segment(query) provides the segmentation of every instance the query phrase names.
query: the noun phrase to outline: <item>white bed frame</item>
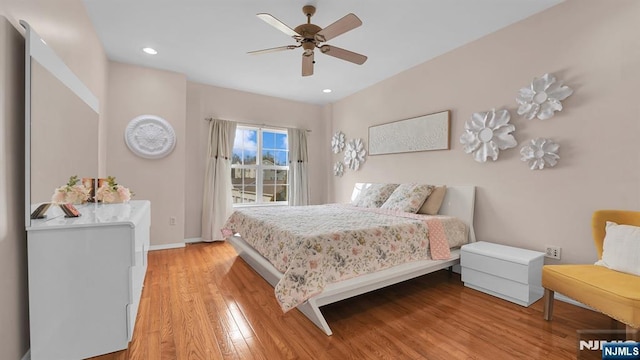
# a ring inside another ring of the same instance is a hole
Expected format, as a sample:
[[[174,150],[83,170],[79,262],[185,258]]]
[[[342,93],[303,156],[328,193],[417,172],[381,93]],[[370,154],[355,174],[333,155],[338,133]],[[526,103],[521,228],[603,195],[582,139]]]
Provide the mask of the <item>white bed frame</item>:
[[[322,306],[378,289],[459,264],[460,258],[460,250],[452,250],[450,260],[423,260],[400,265],[373,273],[330,284],[320,294],[316,295],[297,307],[308,318],[328,335],[333,333],[319,309]],[[473,224],[475,193],[475,186],[448,186],[444,200],[439,214],[454,216],[463,220],[469,227],[469,242],[476,242]],[[269,262],[240,237],[234,236],[227,239],[241,257],[266,280],[274,287],[280,280],[283,275]],[[358,183],[355,188],[354,192],[366,188],[367,184]]]

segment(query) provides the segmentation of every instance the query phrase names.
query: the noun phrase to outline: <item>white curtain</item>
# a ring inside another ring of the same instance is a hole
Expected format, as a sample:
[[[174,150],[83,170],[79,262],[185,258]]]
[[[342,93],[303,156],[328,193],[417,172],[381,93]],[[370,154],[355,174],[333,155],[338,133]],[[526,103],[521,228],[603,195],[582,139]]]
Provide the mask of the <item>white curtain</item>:
[[[207,162],[205,177],[202,218],[202,240],[206,241],[225,240],[220,230],[233,210],[231,172],[231,166],[232,152],[236,129],[236,123],[231,121],[212,119],[209,126],[209,138]]]
[[[303,205],[308,205],[309,201],[308,176],[307,130],[295,129],[289,129],[288,134],[290,165],[290,185],[289,204],[294,206]]]

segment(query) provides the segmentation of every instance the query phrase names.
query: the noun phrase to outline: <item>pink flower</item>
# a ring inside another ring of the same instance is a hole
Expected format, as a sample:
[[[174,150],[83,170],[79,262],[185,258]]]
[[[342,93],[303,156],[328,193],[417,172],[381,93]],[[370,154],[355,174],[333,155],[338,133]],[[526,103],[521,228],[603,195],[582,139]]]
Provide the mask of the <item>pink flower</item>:
[[[83,184],[78,184],[71,187],[67,194],[67,200],[69,203],[78,204],[87,201],[90,192]]]
[[[115,201],[116,199],[116,192],[114,192],[112,188],[107,184],[103,184],[100,188],[97,189],[96,194],[96,199],[105,203],[111,203]]]
[[[89,197],[90,190],[84,186],[80,184],[76,184],[74,185],[66,185],[55,189],[54,193],[52,196],[51,202],[55,204],[63,204],[68,203],[75,204],[79,204],[83,203],[87,201]]]
[[[117,185],[117,192],[121,201],[124,202],[126,202],[130,200],[131,198],[131,194],[129,189],[121,185]]]
[[[55,204],[62,204],[66,203],[66,196],[65,187],[62,187],[55,189],[54,193],[51,199],[51,202]]]
[[[97,189],[96,194],[96,200],[106,203],[121,202],[125,202],[129,201],[134,194],[127,188],[123,186],[116,183],[115,177],[110,176],[104,181],[99,181],[102,185]]]

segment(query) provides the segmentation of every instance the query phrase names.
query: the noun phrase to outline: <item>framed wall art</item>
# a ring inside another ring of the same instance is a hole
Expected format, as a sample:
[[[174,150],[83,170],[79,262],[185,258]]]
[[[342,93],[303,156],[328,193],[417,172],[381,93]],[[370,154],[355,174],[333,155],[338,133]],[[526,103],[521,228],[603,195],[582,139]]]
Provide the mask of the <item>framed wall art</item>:
[[[450,149],[450,110],[440,112],[392,122],[369,127],[369,155],[378,155],[400,153],[423,151],[440,150],[446,150]]]

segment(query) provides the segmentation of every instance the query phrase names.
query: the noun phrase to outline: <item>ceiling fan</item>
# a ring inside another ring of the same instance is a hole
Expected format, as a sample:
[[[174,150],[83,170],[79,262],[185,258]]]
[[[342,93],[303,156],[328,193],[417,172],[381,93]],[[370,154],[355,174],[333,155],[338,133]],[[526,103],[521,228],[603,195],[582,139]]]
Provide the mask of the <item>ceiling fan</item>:
[[[362,21],[354,14],[350,13],[326,27],[324,29],[310,22],[311,18],[317,9],[311,5],[307,5],[302,8],[303,13],[307,16],[307,23],[299,25],[293,29],[271,15],[266,13],[260,13],[256,15],[270,25],[290,36],[297,42],[297,45],[290,45],[248,52],[251,54],[260,54],[279,51],[291,50],[302,47],[304,51],[302,55],[302,76],[309,76],[313,74],[314,54],[314,49],[318,48],[321,53],[328,55],[360,65],[361,65],[367,60],[366,56],[328,44],[320,45],[325,42],[362,25]]]

